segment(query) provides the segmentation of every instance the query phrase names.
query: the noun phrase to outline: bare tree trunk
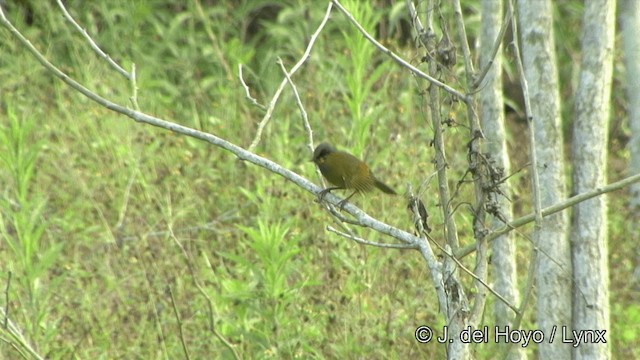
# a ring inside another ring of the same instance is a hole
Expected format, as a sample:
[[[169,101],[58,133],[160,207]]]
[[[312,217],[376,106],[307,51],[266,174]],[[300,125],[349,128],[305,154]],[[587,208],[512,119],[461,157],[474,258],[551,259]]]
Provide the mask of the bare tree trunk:
[[[637,32],[640,27],[640,3],[636,0],[621,0],[621,6],[620,17],[622,28],[622,41],[624,61],[627,75],[626,91],[629,115],[630,129],[631,128],[629,146],[630,154],[629,175],[640,174],[640,80],[640,39]],[[640,213],[640,183],[635,183],[630,186],[630,206],[637,214]]]
[[[608,124],[612,76],[612,62],[614,42],[615,16],[615,0],[588,0],[585,5],[582,39],[582,58],[579,84],[577,90],[575,108],[575,117],[572,146],[573,173],[573,193],[581,193],[606,184]],[[574,284],[573,301],[573,329],[577,332],[583,331],[609,330],[609,291],[607,237],[606,197],[601,196],[578,204],[574,207],[571,236]],[[605,343],[586,342],[574,348],[574,359],[610,359],[610,347]]]
[[[640,27],[640,3],[636,0],[621,0],[620,19],[622,30],[622,38],[623,54],[627,81],[625,85],[630,127],[630,131],[629,150],[630,154],[629,169],[629,175],[640,174],[640,82],[636,80],[640,78],[640,37],[637,36],[637,32]],[[630,186],[630,207],[636,217],[640,217],[640,183],[635,183]],[[640,265],[638,265],[634,272],[636,281],[640,282]],[[640,260],[636,262],[640,264]]]
[[[497,55],[493,59],[493,47],[498,38],[503,19],[503,1],[491,0],[482,0],[482,16],[480,40],[480,56],[479,63],[481,69],[493,61],[491,69],[487,74],[485,82],[479,94],[480,116],[485,137],[485,148],[490,157],[492,168],[502,172],[501,178],[510,173],[510,163],[507,152],[504,122],[504,109],[502,86],[502,52],[498,51]],[[494,289],[512,304],[520,303],[517,279],[517,268],[515,260],[516,250],[515,243],[509,233],[498,238],[492,242],[492,270]],[[510,189],[504,183],[497,192],[490,192],[488,202],[495,206],[498,216],[492,217],[490,228],[498,228],[504,225],[504,221],[512,219],[512,209],[509,200],[501,194],[510,195]],[[502,302],[496,301],[494,307],[496,326],[504,327],[511,326],[515,315],[513,311]],[[524,359],[524,349],[520,346],[512,346],[509,359]]]
[[[560,124],[560,114],[557,67],[553,34],[552,8],[550,0],[518,0],[518,12],[524,70],[529,87],[532,120],[537,146],[534,150],[538,160],[538,168],[531,170],[539,173],[541,206],[548,206],[566,197],[564,173],[562,130]],[[567,216],[563,212],[544,218],[535,236],[535,243],[538,249],[535,264],[537,291],[537,305],[536,309],[537,327],[547,334],[560,330],[559,326],[569,326],[571,321],[571,262],[569,244],[567,238]],[[564,344],[556,338],[553,342],[546,341],[539,344],[539,358],[544,359],[571,359],[571,347]]]
[[[468,317],[469,309],[468,301],[458,278],[459,267],[451,258],[445,258],[442,264],[442,285],[447,296],[447,301],[443,305],[441,310],[447,319],[446,331],[449,340],[446,344],[447,359],[466,359],[470,358],[469,344],[462,341],[460,335],[469,325]],[[445,229],[447,249],[458,249],[459,243],[455,220],[451,211],[450,191],[448,185],[448,172],[446,164],[445,143],[443,134],[441,114],[441,90],[435,86],[430,86],[428,92],[431,121],[434,129],[434,136],[435,158],[438,177],[440,201],[442,205],[443,218],[446,219]],[[426,3],[424,15],[424,27],[421,21],[415,6],[411,1],[406,0],[407,7],[414,26],[422,44],[426,50],[427,54],[436,54],[435,34],[433,30],[433,17],[436,6],[431,2]],[[437,60],[432,58],[428,65],[430,75],[437,78],[439,73]]]

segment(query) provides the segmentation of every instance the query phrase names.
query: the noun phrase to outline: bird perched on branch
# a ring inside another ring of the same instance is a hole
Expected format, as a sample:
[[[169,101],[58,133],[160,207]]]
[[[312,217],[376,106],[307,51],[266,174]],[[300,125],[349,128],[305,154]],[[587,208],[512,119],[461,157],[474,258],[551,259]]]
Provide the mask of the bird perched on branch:
[[[321,172],[328,182],[335,186],[323,190],[318,194],[321,200],[329,191],[340,189],[349,189],[355,191],[345,199],[340,202],[339,206],[342,208],[347,201],[356,193],[363,193],[377,188],[388,194],[397,194],[394,190],[376,178],[366,164],[354,156],[346,152],[337,150],[332,146],[326,143],[321,143],[315,149],[312,161],[317,165]]]

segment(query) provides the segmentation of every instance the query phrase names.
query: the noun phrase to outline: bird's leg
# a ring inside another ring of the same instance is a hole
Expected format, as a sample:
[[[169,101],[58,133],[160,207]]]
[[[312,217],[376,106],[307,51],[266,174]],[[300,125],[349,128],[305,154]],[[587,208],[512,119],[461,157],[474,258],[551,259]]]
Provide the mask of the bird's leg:
[[[357,191],[354,191],[353,193],[346,198],[339,202],[338,207],[339,205],[340,210],[343,210],[344,206],[351,197],[357,193]]]
[[[333,190],[340,189],[344,189],[341,187],[330,187],[321,191],[317,194],[320,201],[322,201],[325,195]]]

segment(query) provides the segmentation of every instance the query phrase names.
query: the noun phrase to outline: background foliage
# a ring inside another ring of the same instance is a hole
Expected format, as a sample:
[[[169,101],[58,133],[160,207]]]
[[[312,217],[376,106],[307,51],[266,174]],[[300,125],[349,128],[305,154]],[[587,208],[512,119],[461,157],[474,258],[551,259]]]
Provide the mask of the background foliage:
[[[221,150],[190,139],[134,123],[94,105],[52,77],[4,31],[0,31],[0,237],[1,284],[13,273],[8,306],[11,316],[39,352],[51,359],[84,358],[182,358],[176,307],[185,335],[187,348],[193,358],[231,358],[231,353],[210,331],[207,299],[194,284],[195,278],[211,301],[216,329],[247,358],[373,358],[442,357],[444,348],[436,344],[419,345],[412,336],[417,325],[443,326],[426,269],[417,253],[390,251],[360,246],[325,232],[330,219],[314,201],[314,197],[274,175],[245,164]],[[137,64],[140,110],[249,146],[262,112],[247,101],[237,76],[237,64],[244,64],[245,79],[259,102],[267,104],[283,76],[275,61],[280,56],[289,68],[298,60],[326,10],[326,2],[289,1],[202,1],[201,11],[195,3],[170,0],[90,2],[77,0],[64,2],[71,13],[105,51],[126,67]],[[410,75],[373,49],[336,11],[320,37],[306,65],[294,78],[313,126],[316,141],[329,141],[366,159],[380,177],[402,193],[409,182],[415,189],[433,171],[430,127],[420,89]],[[58,66],[91,89],[119,103],[128,104],[129,85],[97,58],[81,37],[63,19],[54,2],[22,1],[9,4],[7,13],[12,22]],[[638,263],[636,226],[628,217],[622,193],[610,194],[612,291],[613,357],[640,356],[634,345],[638,338],[638,283],[629,280]],[[257,152],[317,181],[305,144],[306,138],[295,102],[287,88]],[[421,53],[416,50],[402,4],[382,0],[366,3],[344,1],[363,24],[388,46],[418,65]],[[558,4],[557,40],[564,100],[572,97],[580,50],[574,24],[579,24],[583,5],[576,1]],[[614,90],[615,107],[611,125],[610,182],[621,178],[627,158],[623,92]],[[373,215],[409,231],[412,225],[402,198],[373,194],[354,201]],[[454,121],[447,131],[451,170],[463,174],[466,164],[464,113],[453,103],[448,114]],[[517,79],[507,77],[510,142],[515,169],[527,163],[526,154],[518,146],[525,132],[518,115]],[[519,215],[528,212],[526,176],[519,174],[512,181],[521,192],[515,206]],[[476,37],[480,18],[476,1],[465,8],[469,37]],[[436,235],[440,220],[432,185],[424,195]],[[460,224],[470,240],[470,215],[461,207]],[[616,89],[620,89],[624,75],[619,55],[616,59]],[[477,347],[477,357],[491,359],[492,344]],[[572,104],[564,103],[565,127],[570,130]],[[5,342],[0,342],[0,354],[10,358],[15,355]],[[522,240],[522,262],[528,261],[528,245]],[[361,236],[381,240],[363,230]],[[524,325],[535,328],[533,318]]]

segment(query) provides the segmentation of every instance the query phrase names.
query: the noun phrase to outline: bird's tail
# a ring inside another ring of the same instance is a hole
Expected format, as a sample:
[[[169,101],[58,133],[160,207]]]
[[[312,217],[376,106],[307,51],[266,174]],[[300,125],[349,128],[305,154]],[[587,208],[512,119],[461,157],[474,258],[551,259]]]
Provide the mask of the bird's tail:
[[[385,193],[395,195],[396,193],[395,191],[385,184],[380,181],[376,179],[375,180],[374,185],[379,189]]]

